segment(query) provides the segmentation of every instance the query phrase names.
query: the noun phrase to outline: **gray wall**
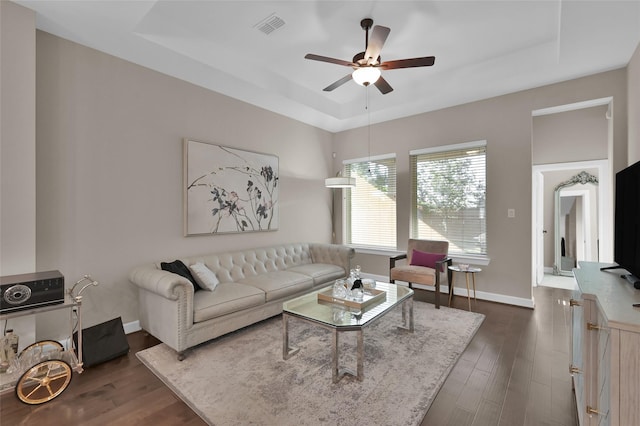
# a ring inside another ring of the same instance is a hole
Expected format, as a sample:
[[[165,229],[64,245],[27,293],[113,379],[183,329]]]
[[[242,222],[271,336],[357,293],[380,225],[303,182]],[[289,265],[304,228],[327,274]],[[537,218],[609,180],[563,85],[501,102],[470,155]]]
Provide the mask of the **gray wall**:
[[[322,183],[331,170],[332,135],[327,132],[42,32],[37,32],[37,266],[39,270],[60,269],[69,282],[89,273],[102,284],[85,292],[86,317],[88,325],[121,315],[125,323],[137,320],[137,295],[126,276],[131,268],[142,263],[164,260],[171,261],[178,257],[299,241],[330,242],[330,193]],[[182,190],[183,170],[182,141],[184,137],[278,156],[280,177],[279,230],[270,232],[189,237],[183,237]],[[38,334],[44,334],[47,324],[38,323]]]
[[[487,240],[490,262],[477,277],[479,291],[505,296],[500,299],[517,303],[531,301],[532,271],[531,213],[532,205],[532,111],[545,108],[612,96],[616,107],[613,129],[614,158],[611,166],[616,172],[626,164],[627,131],[626,116],[627,94],[625,68],[565,82],[379,124],[372,125],[371,155],[393,152],[397,153],[398,249],[405,249],[409,235],[410,195],[409,162],[409,150],[479,140],[487,140]],[[336,157],[333,169],[339,170],[344,159],[366,157],[368,153],[366,129],[356,129],[335,134]],[[385,255],[360,253],[357,259],[364,269],[378,275],[388,276],[388,262]],[[507,218],[508,208],[515,208],[516,218]],[[337,218],[339,225],[340,236],[341,218]],[[619,151],[624,151],[623,155],[614,155]]]
[[[323,179],[339,170],[342,159],[367,155],[366,129],[357,129],[334,135],[41,32],[37,36],[37,124],[33,127],[33,111],[21,111],[18,120],[26,120],[16,132],[27,135],[37,133],[36,152],[14,161],[25,166],[27,180],[36,180],[37,218],[31,207],[21,216],[19,206],[6,206],[19,187],[2,193],[2,240],[15,229],[24,229],[23,239],[36,235],[37,270],[59,268],[71,283],[87,272],[101,281],[101,286],[85,293],[87,325],[121,315],[126,322],[137,320],[136,295],[126,276],[131,267],[140,263],[211,251],[218,251],[291,241],[330,241],[330,192],[323,187]],[[627,150],[638,144],[638,77],[619,70],[372,126],[372,154],[398,152],[399,248],[404,246],[409,234],[408,150],[481,139],[488,140],[488,240],[491,263],[478,278],[479,289],[516,298],[531,299],[531,110],[610,96],[616,101],[614,133],[613,173],[628,163]],[[183,238],[182,233],[182,165],[181,140],[186,137],[279,155],[281,178],[280,230],[271,233]],[[1,2],[3,73],[8,49],[22,49],[25,39],[5,37],[6,2]],[[386,276],[386,257],[358,255],[366,271]],[[34,16],[29,14],[18,30],[28,39],[35,34]],[[2,135],[3,173],[5,152],[22,142]],[[25,84],[34,74],[33,68],[26,67],[12,84]],[[628,146],[626,117],[627,93],[635,111],[630,124]],[[47,318],[39,320],[41,336],[54,337],[45,333],[57,325]],[[630,66],[637,71],[640,55],[637,50]],[[516,208],[516,218],[507,219],[506,208]],[[3,133],[7,110],[2,108]],[[3,76],[3,105],[7,87]],[[7,207],[12,215],[10,222],[4,213]],[[66,318],[55,319],[66,327]],[[331,164],[331,150],[338,154]]]
[[[640,44],[639,44],[627,67],[628,115],[629,119],[628,140],[628,165],[634,164],[635,162],[640,161]]]
[[[533,117],[532,147],[533,165],[607,159],[608,154],[608,121],[605,115],[609,106],[599,106]]]
[[[2,1],[0,5],[0,85],[2,94],[0,112],[0,276],[12,275],[34,270],[36,263],[36,198],[35,157],[36,145],[35,122],[35,64],[36,48],[34,27],[35,23],[35,12],[10,2]]]

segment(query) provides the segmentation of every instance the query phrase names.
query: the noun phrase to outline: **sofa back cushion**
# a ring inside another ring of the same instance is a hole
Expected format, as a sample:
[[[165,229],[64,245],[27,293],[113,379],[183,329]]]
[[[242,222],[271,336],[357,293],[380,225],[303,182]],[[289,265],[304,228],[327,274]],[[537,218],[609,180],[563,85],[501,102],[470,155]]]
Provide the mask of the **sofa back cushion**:
[[[233,252],[191,257],[182,259],[188,266],[200,262],[204,263],[216,276],[220,282],[236,282],[245,278],[276,271],[282,271],[292,267],[312,263],[309,244],[303,243],[296,243],[264,248],[250,249]]]

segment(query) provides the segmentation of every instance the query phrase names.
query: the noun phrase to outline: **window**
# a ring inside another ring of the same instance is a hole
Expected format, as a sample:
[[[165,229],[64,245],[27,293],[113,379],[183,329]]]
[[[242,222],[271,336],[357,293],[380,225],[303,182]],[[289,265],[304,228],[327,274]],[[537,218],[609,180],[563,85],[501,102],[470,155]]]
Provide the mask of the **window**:
[[[345,243],[367,248],[390,249],[396,249],[396,167],[395,154],[362,159],[344,161],[344,176],[356,177],[356,187],[343,192],[345,199]]]
[[[410,152],[410,167],[412,183],[411,235],[415,238],[446,240],[450,242],[449,253],[456,254],[486,255],[486,155],[486,140]]]

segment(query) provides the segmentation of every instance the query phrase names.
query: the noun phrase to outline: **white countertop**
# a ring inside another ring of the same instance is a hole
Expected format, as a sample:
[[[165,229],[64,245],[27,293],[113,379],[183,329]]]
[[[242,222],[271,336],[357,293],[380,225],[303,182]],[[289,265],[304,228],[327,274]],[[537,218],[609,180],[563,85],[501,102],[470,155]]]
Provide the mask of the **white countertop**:
[[[631,305],[640,302],[640,291],[620,276],[626,272],[622,269],[616,269],[605,271],[600,271],[601,267],[613,265],[594,262],[579,262],[579,267],[573,270],[580,290],[585,298],[592,299],[596,301],[607,319],[610,327],[636,332],[640,332],[640,308],[636,308]]]

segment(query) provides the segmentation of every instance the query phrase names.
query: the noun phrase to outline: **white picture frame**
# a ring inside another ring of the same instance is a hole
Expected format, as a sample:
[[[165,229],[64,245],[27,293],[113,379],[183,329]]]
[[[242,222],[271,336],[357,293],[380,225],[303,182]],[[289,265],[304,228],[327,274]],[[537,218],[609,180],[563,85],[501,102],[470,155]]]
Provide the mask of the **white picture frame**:
[[[184,138],[183,145],[184,171],[183,199],[184,209],[184,236],[271,231],[277,230],[279,223],[278,206],[279,184],[279,160],[278,156],[248,151]]]

